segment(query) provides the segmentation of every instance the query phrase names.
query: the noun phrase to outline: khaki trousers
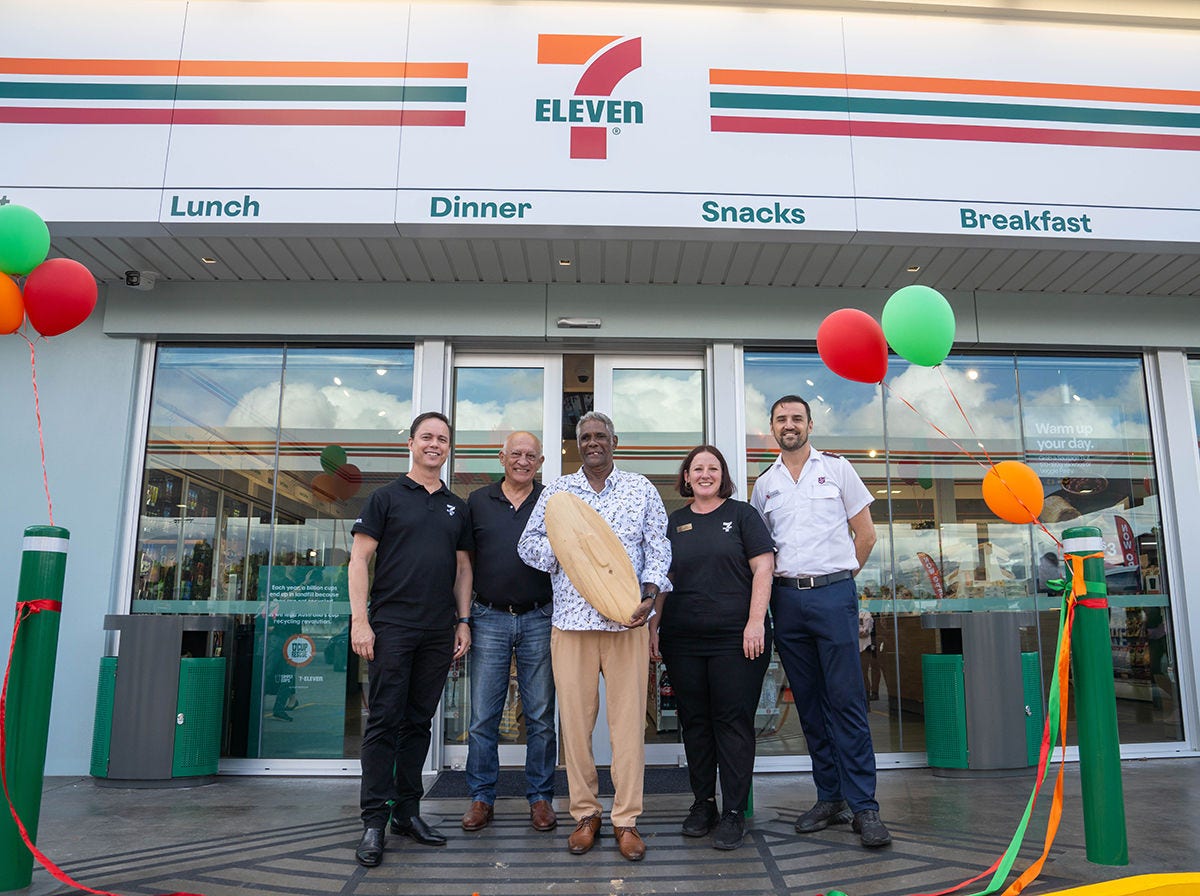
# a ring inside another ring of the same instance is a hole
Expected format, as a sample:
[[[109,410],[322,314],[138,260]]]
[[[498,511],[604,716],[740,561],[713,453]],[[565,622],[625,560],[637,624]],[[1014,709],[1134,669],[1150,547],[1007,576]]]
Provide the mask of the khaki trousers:
[[[606,710],[613,756],[611,771],[615,793],[610,819],[613,826],[634,826],[643,809],[644,751],[649,662],[647,626],[615,632],[551,630],[551,651],[561,730],[560,752],[567,770],[571,815],[576,821],[601,811],[598,778],[592,747],[592,735],[599,709],[599,677],[604,675],[606,690]]]

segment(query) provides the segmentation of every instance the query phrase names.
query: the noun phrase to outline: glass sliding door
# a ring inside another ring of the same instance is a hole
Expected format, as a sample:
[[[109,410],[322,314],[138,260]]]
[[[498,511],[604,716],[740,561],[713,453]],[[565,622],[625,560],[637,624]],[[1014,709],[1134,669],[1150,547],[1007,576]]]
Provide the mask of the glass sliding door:
[[[707,441],[707,395],[705,383],[705,359],[701,356],[595,355],[595,409],[612,417],[618,438],[615,461],[618,468],[645,475],[656,486],[669,513],[687,503],[675,490],[679,467],[692,448]],[[682,753],[679,725],[674,705],[673,690],[662,663],[651,664],[646,725],[646,760],[648,764],[676,764]],[[598,760],[611,755],[606,728],[598,722],[593,744]]]
[[[347,569],[351,526],[370,492],[408,469],[406,437],[412,411],[414,350],[405,347],[165,346],[158,348],[146,448],[131,605],[133,613],[219,614],[231,617],[232,642],[219,645],[230,666],[228,725],[223,738],[223,756],[233,759],[343,759],[357,757],[362,722],[361,669],[348,647]]]
[[[454,429],[448,484],[461,498],[500,479],[504,473],[498,455],[508,435],[517,431],[529,431],[542,441],[545,460],[539,478],[546,483],[558,478],[562,469],[560,440],[562,397],[562,363],[560,355],[512,355],[462,354],[455,357],[447,404]],[[443,766],[460,767],[465,766],[470,718],[470,653],[452,665],[443,696]],[[517,689],[515,667],[510,670],[510,682],[500,728],[500,761],[503,766],[524,766],[524,720]]]

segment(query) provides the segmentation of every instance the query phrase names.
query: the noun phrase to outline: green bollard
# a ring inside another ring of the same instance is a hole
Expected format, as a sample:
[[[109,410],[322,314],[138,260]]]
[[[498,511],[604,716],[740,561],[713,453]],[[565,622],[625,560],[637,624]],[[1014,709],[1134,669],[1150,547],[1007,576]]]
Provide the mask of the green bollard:
[[[17,601],[18,613],[27,602],[39,611],[26,616],[13,643],[5,722],[6,754],[3,758],[9,796],[32,841],[36,842],[41,803],[53,683],[69,534],[63,527],[35,526],[25,529]],[[0,892],[28,887],[32,879],[33,855],[26,846],[6,805],[0,815]]]
[[[1079,560],[1072,562],[1072,557],[1082,558],[1082,576],[1087,594],[1078,598],[1104,600],[1105,607],[1076,606],[1071,648],[1076,706],[1077,732],[1087,860],[1093,863],[1105,865],[1127,865],[1129,861],[1120,761],[1109,615],[1103,559],[1104,548],[1100,528],[1083,526],[1069,529],[1063,533],[1064,556],[1073,579]]]

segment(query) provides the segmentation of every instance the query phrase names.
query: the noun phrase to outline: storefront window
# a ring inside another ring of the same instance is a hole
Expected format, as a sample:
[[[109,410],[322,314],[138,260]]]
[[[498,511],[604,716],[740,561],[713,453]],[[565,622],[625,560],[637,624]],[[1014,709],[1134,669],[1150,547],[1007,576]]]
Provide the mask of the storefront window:
[[[1120,733],[1123,743],[1180,740],[1169,609],[1160,568],[1160,526],[1144,382],[1139,358],[951,357],[938,368],[919,368],[893,357],[884,388],[844,381],[830,373],[815,354],[746,352],[747,454],[751,483],[778,453],[767,424],[770,402],[786,393],[798,393],[813,404],[813,445],[848,457],[876,498],[871,510],[879,539],[868,565],[857,577],[863,610],[871,615],[871,639],[862,659],[876,749],[881,752],[921,752],[926,740],[922,657],[961,649],[961,634],[937,628],[946,613],[1001,613],[1019,633],[1023,664],[1030,662],[1045,691],[1056,636],[1059,599],[1046,583],[1063,575],[1050,538],[1037,527],[1007,523],[994,516],[982,499],[981,481],[990,462],[1025,460],[1040,475],[1048,499],[1041,518],[1056,538],[1071,525],[1098,525],[1104,537]],[[794,753],[803,742],[794,721],[788,722],[786,681],[781,677],[763,691],[764,706],[775,698],[781,725],[764,727],[759,753]]]
[[[406,430],[411,418],[413,356],[412,349],[162,346],[158,352],[152,397],[132,612],[229,615],[232,643],[217,645],[230,662],[230,695],[225,755],[280,758],[340,758],[357,755],[364,709],[359,663],[348,649],[348,565],[352,523],[370,492],[408,469]]]

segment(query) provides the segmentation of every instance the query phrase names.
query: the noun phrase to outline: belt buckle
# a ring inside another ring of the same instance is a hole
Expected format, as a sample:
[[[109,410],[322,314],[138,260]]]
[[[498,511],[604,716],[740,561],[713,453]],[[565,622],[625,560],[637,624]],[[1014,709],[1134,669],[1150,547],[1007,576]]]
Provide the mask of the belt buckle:
[[[796,581],[798,590],[810,590],[816,587],[815,582],[815,577],[798,577]]]

